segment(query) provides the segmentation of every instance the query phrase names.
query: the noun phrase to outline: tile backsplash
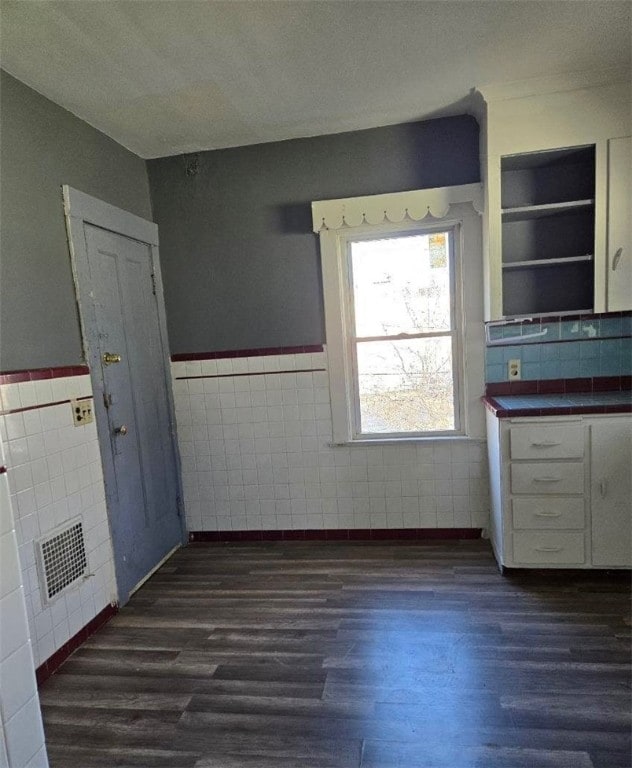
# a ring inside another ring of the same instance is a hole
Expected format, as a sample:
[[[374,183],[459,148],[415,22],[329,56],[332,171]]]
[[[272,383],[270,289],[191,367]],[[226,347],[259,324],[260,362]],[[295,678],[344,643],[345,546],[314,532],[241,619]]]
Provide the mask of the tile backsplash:
[[[486,382],[491,383],[508,381],[508,360],[517,359],[521,361],[521,380],[541,380],[628,376],[632,374],[632,312],[577,317],[543,318],[503,325],[488,325],[489,341],[486,347]]]

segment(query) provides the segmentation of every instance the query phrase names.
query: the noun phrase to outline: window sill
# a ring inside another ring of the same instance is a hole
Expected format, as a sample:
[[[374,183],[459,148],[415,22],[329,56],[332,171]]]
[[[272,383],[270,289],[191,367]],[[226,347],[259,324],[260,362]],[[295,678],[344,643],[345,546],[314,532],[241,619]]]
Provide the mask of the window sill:
[[[366,439],[351,440],[342,442],[329,442],[327,446],[333,448],[344,447],[360,447],[394,445],[397,446],[415,444],[444,443],[481,443],[486,442],[486,437],[475,437],[463,435],[447,435],[443,436],[436,436],[422,437],[418,436],[402,438]]]

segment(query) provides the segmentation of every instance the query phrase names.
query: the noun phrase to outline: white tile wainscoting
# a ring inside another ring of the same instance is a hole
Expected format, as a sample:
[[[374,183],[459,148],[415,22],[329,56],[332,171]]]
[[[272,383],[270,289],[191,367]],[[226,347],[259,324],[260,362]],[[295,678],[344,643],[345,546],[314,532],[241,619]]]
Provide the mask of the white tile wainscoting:
[[[73,426],[70,398],[92,397],[90,377],[85,373],[81,375],[61,375],[51,378],[0,384],[1,412],[0,429],[6,448],[7,473],[13,508],[27,612],[35,665],[40,666],[116,598],[115,577],[101,462],[95,422],[79,427]],[[42,597],[36,561],[36,540],[78,516],[82,519],[87,555],[89,576],[75,586],[69,587],[48,603]]]
[[[414,443],[333,447],[326,351],[305,353],[218,357],[214,359],[172,362],[172,372],[188,531],[297,530],[439,528],[487,528],[489,511],[487,458],[484,440],[422,440]]]
[[[0,474],[0,561],[2,569],[0,577],[0,768],[48,768],[34,667],[22,582],[23,578],[19,563],[14,515],[10,497],[2,445],[0,440],[0,465],[3,470]]]

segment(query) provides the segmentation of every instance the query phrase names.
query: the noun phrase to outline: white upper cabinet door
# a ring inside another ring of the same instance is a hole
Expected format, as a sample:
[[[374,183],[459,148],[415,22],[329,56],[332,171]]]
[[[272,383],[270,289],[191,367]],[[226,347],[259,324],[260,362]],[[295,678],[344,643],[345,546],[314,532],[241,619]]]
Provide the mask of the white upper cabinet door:
[[[608,183],[607,286],[607,311],[632,310],[632,137],[610,139],[608,158]]]
[[[632,418],[623,415],[618,417],[591,420],[591,470],[592,554],[592,564],[596,567],[632,567]]]

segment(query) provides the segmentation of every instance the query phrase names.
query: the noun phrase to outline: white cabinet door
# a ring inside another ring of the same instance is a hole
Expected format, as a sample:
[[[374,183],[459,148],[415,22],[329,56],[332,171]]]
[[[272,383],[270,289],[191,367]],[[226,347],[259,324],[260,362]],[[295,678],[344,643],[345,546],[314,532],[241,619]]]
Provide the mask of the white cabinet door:
[[[592,564],[598,567],[623,566],[632,567],[632,417],[624,416],[591,421],[591,497],[592,519]]]
[[[607,265],[607,311],[620,311],[632,309],[632,136],[608,140],[608,233],[607,250],[608,254]]]

